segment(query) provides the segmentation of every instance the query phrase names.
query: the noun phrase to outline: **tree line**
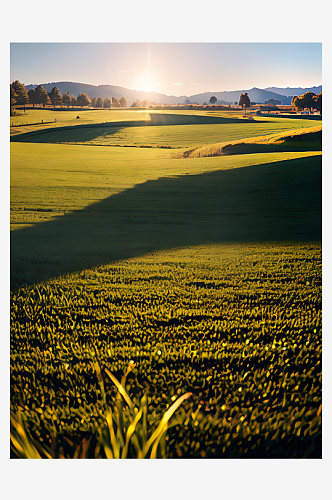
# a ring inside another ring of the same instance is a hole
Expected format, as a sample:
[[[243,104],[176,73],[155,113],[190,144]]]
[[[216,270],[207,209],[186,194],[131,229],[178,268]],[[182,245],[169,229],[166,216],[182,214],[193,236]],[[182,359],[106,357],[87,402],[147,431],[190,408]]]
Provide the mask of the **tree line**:
[[[322,92],[316,95],[315,93],[311,92],[307,92],[300,96],[293,96],[291,104],[299,110],[308,109],[310,114],[312,109],[317,109],[321,115],[322,111]],[[245,107],[245,109],[251,105],[249,97],[247,93],[245,93],[240,95],[239,106]],[[271,99],[264,104],[276,104],[282,102]]]
[[[29,104],[46,106],[47,105],[55,105],[74,106],[90,106],[99,108],[124,107],[128,106],[127,100],[123,96],[119,100],[115,97],[109,98],[94,97],[90,98],[87,93],[82,93],[76,98],[67,92],[62,95],[59,89],[55,86],[49,94],[42,85],[38,85],[35,89],[26,90],[25,85],[17,80],[10,84],[10,104],[11,114],[13,114],[13,109],[15,105],[22,105]],[[293,96],[291,104],[298,109],[304,109],[308,108],[310,113],[312,108],[317,110],[322,114],[322,92],[316,95],[312,92],[307,92],[300,96]],[[149,105],[156,106],[155,102],[142,101],[135,99],[130,107],[148,107]],[[245,108],[250,107],[250,100],[248,94],[246,93],[240,95],[239,105]],[[212,96],[209,101],[212,105],[217,100],[215,96]]]
[[[317,95],[312,92],[307,92],[300,96],[293,96],[292,101],[292,105],[299,109],[303,110],[304,109],[309,109],[309,113],[311,113],[312,108],[317,109],[320,113],[321,115],[322,111],[322,92],[318,93]]]
[[[110,98],[92,97],[92,99],[85,93],[81,93],[76,98],[67,92],[62,95],[59,89],[55,87],[48,93],[46,89],[41,85],[39,85],[34,89],[26,90],[25,85],[17,80],[10,84],[10,104],[11,116],[14,112],[14,106],[30,104],[34,105],[41,105],[44,107],[48,105],[58,106],[63,105],[68,107],[71,106],[90,106],[99,108],[122,107],[127,107],[128,105],[126,98],[122,96],[119,100],[115,97]],[[149,103],[154,105],[157,103],[150,103],[136,99],[131,105],[131,107],[146,107]]]

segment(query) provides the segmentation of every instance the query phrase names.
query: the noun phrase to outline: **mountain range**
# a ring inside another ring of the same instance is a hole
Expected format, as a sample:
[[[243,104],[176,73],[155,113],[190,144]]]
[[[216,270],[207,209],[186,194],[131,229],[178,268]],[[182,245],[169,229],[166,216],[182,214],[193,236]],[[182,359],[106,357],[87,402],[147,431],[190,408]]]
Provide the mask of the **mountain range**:
[[[81,93],[87,93],[91,99],[93,97],[110,98],[115,97],[119,99],[124,96],[130,106],[135,99],[146,100],[152,102],[164,104],[182,104],[186,102],[201,104],[208,102],[211,96],[215,96],[219,102],[223,102],[231,104],[238,101],[242,93],[247,92],[251,102],[263,103],[267,100],[272,99],[280,100],[282,104],[290,104],[294,95],[301,95],[309,90],[317,94],[322,91],[322,86],[306,88],[285,88],[271,87],[264,89],[255,88],[231,91],[206,92],[189,96],[184,95],[178,96],[166,95],[161,93],[132,90],[123,87],[111,85],[94,85],[75,82],[54,82],[41,84],[49,93],[54,86],[59,89],[62,95],[66,92],[76,97]],[[25,85],[27,91],[38,86],[35,84]]]

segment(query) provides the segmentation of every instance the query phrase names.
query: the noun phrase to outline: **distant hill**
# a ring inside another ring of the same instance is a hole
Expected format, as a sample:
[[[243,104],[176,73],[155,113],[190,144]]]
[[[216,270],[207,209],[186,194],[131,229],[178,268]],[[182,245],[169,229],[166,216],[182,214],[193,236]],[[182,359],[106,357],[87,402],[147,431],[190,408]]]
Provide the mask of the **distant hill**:
[[[280,100],[282,104],[286,105],[291,104],[292,97],[295,95],[301,95],[308,91],[314,92],[316,95],[322,91],[322,86],[316,86],[318,87],[306,88],[292,88],[280,89],[276,87],[272,87],[267,89],[260,89],[255,87],[248,90],[225,91],[219,92],[207,92],[190,96],[190,101],[199,103],[208,102],[211,96],[217,97],[218,101],[221,100],[232,103],[234,102],[238,102],[241,94],[247,92],[251,102],[262,103],[270,99],[276,99]]]
[[[265,90],[278,93],[285,96],[296,95],[298,96],[304,94],[304,93],[309,91],[318,94],[323,91],[322,90],[322,85],[318,86],[316,86],[308,88],[299,88],[301,87],[293,88],[289,87],[285,88],[271,87],[266,88]]]
[[[133,90],[122,87],[110,85],[99,85],[99,86],[88,84],[72,82],[54,82],[50,83],[42,83],[43,86],[49,93],[53,87],[57,87],[63,95],[66,91],[67,92],[76,98],[80,93],[84,93],[88,94],[90,98],[94,97],[109,98],[115,97],[119,99],[124,96],[129,104],[130,106],[134,100],[139,99],[140,101],[147,100],[153,102],[164,104],[177,104],[187,99],[187,96],[168,96],[164,94],[153,92],[149,92]],[[33,88],[37,88],[36,84],[32,85],[25,85],[27,91]]]
[[[219,102],[231,103],[238,102],[241,94],[247,92],[251,102],[262,103],[270,99],[279,99],[281,103],[286,105],[291,103],[293,95],[300,95],[308,91],[312,91],[316,94],[322,91],[322,86],[307,88],[282,88],[272,87],[265,89],[254,88],[246,90],[208,92],[187,96],[183,95],[179,96],[171,96],[155,92],[149,92],[133,90],[122,87],[111,85],[94,85],[75,82],[53,82],[51,83],[43,83],[44,88],[49,92],[56,86],[63,95],[66,92],[76,97],[83,92],[88,94],[90,98],[94,97],[109,98],[115,97],[119,99],[124,96],[130,106],[134,100],[138,99],[141,101],[146,100],[157,103],[166,104],[172,104],[185,103],[186,100],[200,104],[208,102],[211,96],[215,96]],[[35,83],[34,85],[25,85],[27,90],[37,87]]]
[[[204,102],[208,102],[211,96],[215,96],[219,100],[223,100],[231,103],[238,102],[242,93],[247,92],[249,97],[250,101],[260,103],[265,103],[265,101],[272,98],[280,100],[284,104],[290,104],[291,98],[277,93],[265,90],[259,89],[254,87],[254,88],[247,90],[226,91],[218,92],[205,92],[201,94],[190,96],[190,100],[201,104]]]

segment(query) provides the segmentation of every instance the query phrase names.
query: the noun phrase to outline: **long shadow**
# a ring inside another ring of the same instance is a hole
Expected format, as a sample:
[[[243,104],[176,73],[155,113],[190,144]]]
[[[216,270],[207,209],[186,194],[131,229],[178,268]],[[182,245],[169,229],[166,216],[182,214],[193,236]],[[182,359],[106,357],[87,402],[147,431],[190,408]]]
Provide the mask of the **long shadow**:
[[[214,156],[223,155],[227,155],[250,154],[261,153],[284,152],[294,152],[317,151],[322,151],[322,141],[298,141],[300,142],[286,140],[279,144],[271,143],[272,144],[253,143],[242,143],[231,145],[226,146],[217,154]]]
[[[161,114],[149,114],[149,119],[136,121],[124,121],[100,123],[87,124],[47,128],[15,135],[10,138],[11,142],[23,142],[46,143],[80,141],[89,141],[105,134],[112,134],[121,129],[130,127],[159,126],[189,125],[202,124],[219,124],[244,123],[249,124],[258,122],[237,118],[230,118],[209,116],[170,114]],[[261,121],[258,123],[266,123]]]
[[[137,256],[163,249],[220,242],[305,241],[321,241],[321,155],[315,156],[230,170],[149,181],[57,219],[12,232],[11,237],[11,288],[46,280],[53,277],[118,260]]]

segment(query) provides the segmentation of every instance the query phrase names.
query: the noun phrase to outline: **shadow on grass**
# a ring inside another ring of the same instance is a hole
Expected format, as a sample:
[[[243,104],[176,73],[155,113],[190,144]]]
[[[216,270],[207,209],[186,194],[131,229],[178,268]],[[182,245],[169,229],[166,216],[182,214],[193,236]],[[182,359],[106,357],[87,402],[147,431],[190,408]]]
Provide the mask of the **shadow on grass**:
[[[216,171],[199,175],[190,175],[149,181],[57,219],[12,232],[11,237],[11,288],[47,280],[53,277],[122,259],[134,257],[155,251],[185,246],[224,242],[303,241],[321,241],[321,155],[223,171]]]
[[[286,140],[279,143],[264,144],[260,143],[241,143],[233,145],[226,146],[221,150],[220,155],[231,155],[246,154],[261,153],[284,152],[294,152],[317,151],[322,151],[322,143],[318,141],[307,142],[303,141],[296,142]]]
[[[273,140],[266,142],[236,142],[225,145],[220,144],[216,144],[208,146],[204,146],[184,151],[181,155],[181,157],[188,158],[207,157],[244,154],[261,153],[284,152],[322,151],[322,131],[320,131],[305,133],[298,133],[276,137],[271,136]]]

